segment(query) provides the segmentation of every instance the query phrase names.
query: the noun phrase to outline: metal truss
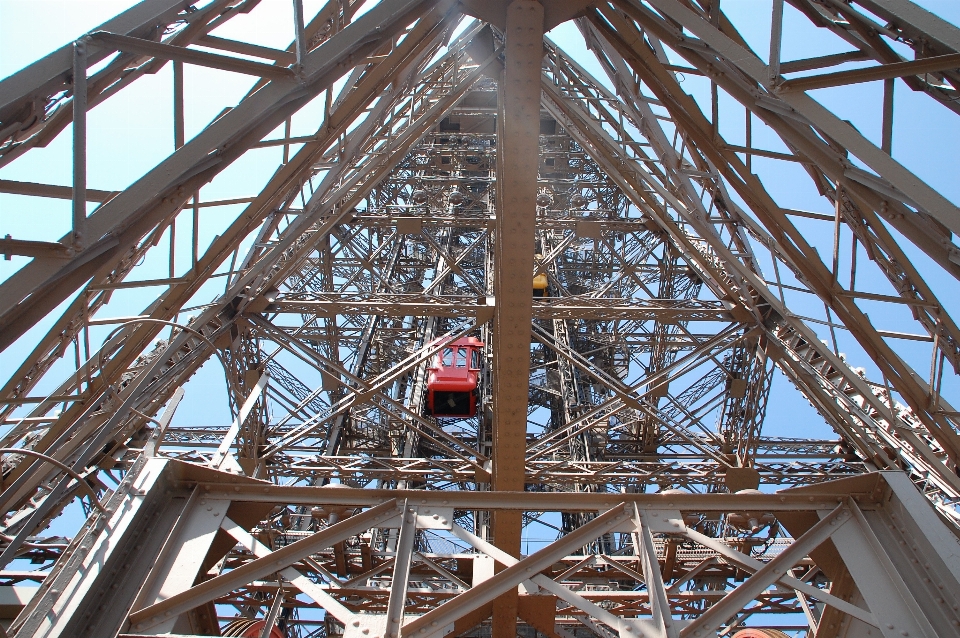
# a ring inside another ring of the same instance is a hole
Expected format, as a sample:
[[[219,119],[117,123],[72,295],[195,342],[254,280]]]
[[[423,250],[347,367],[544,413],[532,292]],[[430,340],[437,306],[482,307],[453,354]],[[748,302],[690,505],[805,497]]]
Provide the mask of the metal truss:
[[[44,318],[50,327],[0,390],[2,475],[0,547],[0,625],[13,636],[342,636],[352,638],[570,636],[685,638],[732,636],[746,627],[812,638],[956,634],[958,577],[960,415],[945,397],[960,370],[960,330],[921,273],[960,279],[958,207],[903,166],[892,152],[894,80],[959,115],[960,30],[906,0],[772,0],[770,51],[754,52],[718,0],[505,1],[330,0],[312,17],[294,0],[293,43],[281,50],[214,34],[256,15],[258,0],[147,0],[0,83],[0,167],[73,131],[73,186],[0,180],[0,193],[72,200],[71,232],[42,241],[0,238],[3,255],[31,258],[0,285],[0,349],[23,343]],[[174,70],[174,153],[121,193],[87,188],[86,113],[169,62]],[[438,419],[427,410],[428,366],[449,341],[467,335],[483,341],[476,416]],[[252,76],[249,93],[190,140],[185,135],[184,64]],[[777,370],[811,403],[838,438],[777,437],[764,431]],[[883,80],[882,134],[879,146],[817,101],[817,91]],[[282,147],[282,161],[257,195],[204,202],[200,189],[223,182],[227,167],[264,147]],[[177,410],[205,363],[222,367],[229,424],[184,425]],[[776,203],[757,158],[798,165],[835,214],[793,210]],[[781,60],[785,7],[850,50],[834,54],[811,44],[804,59]],[[572,19],[605,76],[597,78],[544,33]],[[889,331],[866,315],[865,304],[909,312],[917,332]],[[149,305],[111,317],[109,303],[118,290],[159,288]],[[236,211],[207,247],[200,240],[201,219],[209,209]],[[746,118],[745,141],[726,139],[724,100],[737,104]],[[896,345],[904,338],[929,344],[929,375]],[[292,136],[292,117],[322,102],[312,135]],[[706,109],[680,85],[686,74],[710,81]],[[754,147],[754,126],[779,138],[787,152]],[[53,521],[74,528],[69,537],[43,535]],[[161,253],[169,268],[160,273],[142,264]],[[836,331],[843,331],[856,351],[841,355]],[[930,259],[920,268],[907,256],[915,247]]]

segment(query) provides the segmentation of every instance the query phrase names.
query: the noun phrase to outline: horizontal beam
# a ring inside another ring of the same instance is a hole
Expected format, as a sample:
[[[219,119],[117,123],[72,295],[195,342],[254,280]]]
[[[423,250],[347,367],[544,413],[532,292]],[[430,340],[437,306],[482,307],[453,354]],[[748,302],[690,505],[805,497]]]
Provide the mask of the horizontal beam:
[[[533,301],[533,317],[542,320],[594,319],[636,321],[654,320],[666,323],[697,321],[730,322],[732,318],[729,312],[718,302],[671,304],[662,300],[598,299],[577,298],[568,300],[561,298],[542,298]],[[442,298],[422,298],[416,299],[410,298],[393,298],[353,300],[280,298],[268,308],[272,312],[321,315],[354,314],[403,317],[410,316],[480,317],[494,313],[497,306],[464,300],[447,301]]]
[[[643,508],[704,512],[741,510],[752,511],[812,511],[835,506],[838,500],[848,496],[847,492],[831,494],[831,483],[819,484],[819,494],[783,492],[772,494],[622,494],[558,492],[491,492],[364,489],[345,489],[331,490],[320,487],[270,485],[266,484],[226,485],[200,482],[199,487],[208,498],[227,498],[237,501],[314,505],[322,504],[367,507],[397,499],[430,506],[442,506],[471,510],[570,511],[605,511],[623,502],[634,503]],[[879,491],[852,495],[863,508],[883,496]],[[835,481],[838,490],[848,489],[845,480]],[[184,487],[196,485],[190,481]]]
[[[49,242],[11,239],[9,235],[5,238],[0,239],[0,252],[8,261],[12,255],[40,258],[70,259],[74,253],[70,248],[57,242]]]
[[[218,37],[210,35],[206,35],[197,40],[196,45],[228,51],[239,54],[273,60],[286,64],[292,64],[296,62],[296,55],[290,52]]]
[[[90,285],[89,290],[109,290],[118,289],[139,288],[143,287],[176,285],[187,282],[182,278],[163,278],[163,279],[111,282],[107,283]]]
[[[805,91],[866,82],[956,69],[960,68],[960,54],[949,54],[910,61],[892,63],[861,69],[857,69],[788,80],[779,85],[778,92],[797,91]]]
[[[60,199],[72,200],[73,189],[69,186],[64,186],[0,179],[0,193],[4,193]],[[86,200],[101,203],[107,201],[117,194],[118,192],[93,189],[87,188],[86,193]]]
[[[806,59],[788,61],[780,63],[780,74],[800,72],[833,66],[849,62],[869,59],[867,54],[861,51],[851,51]]]
[[[97,44],[112,47],[119,51],[157,58],[171,60],[270,79],[282,79],[294,77],[293,71],[287,68],[194,50],[176,46],[100,31],[88,36]]]
[[[750,155],[795,162],[809,164],[815,164],[813,161],[791,154],[734,145],[725,145],[725,148],[737,153],[744,153]]]
[[[654,461],[638,460],[617,455],[615,460],[602,461],[540,460],[525,463],[525,484],[561,485],[592,483],[612,483],[642,480],[681,486],[712,484],[727,470],[716,462],[683,459]],[[288,455],[295,459],[285,470],[290,475],[343,479],[350,478],[363,483],[376,480],[393,481],[412,480],[425,483],[440,482],[466,482],[489,483],[489,473],[480,473],[470,462],[458,460],[400,459],[361,457],[305,457],[310,452],[305,449],[299,459],[288,450]],[[842,461],[840,454],[811,455],[801,461],[779,460],[783,455],[755,460],[754,468],[760,473],[761,483],[779,485],[820,483],[833,478],[844,478],[867,471],[861,463]],[[181,433],[167,431],[163,446],[168,455],[174,456],[180,451],[204,451],[208,457],[217,447],[216,441],[202,442],[187,437],[181,442],[176,439]]]

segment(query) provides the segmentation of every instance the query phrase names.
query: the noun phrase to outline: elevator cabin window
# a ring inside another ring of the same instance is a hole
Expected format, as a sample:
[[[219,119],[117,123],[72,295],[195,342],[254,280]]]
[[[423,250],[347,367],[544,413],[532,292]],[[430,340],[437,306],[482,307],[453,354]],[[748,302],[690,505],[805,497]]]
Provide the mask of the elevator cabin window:
[[[484,344],[480,340],[473,337],[465,337],[449,343],[436,354],[432,365],[428,368],[427,393],[427,411],[430,416],[463,418],[475,416],[476,412],[480,354]]]

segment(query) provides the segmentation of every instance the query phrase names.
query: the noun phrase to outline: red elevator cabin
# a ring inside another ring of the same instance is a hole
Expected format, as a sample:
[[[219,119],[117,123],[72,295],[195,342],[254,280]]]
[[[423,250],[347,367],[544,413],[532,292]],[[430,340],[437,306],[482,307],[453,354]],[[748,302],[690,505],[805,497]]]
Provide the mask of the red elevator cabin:
[[[464,337],[446,344],[435,356],[432,365],[428,368],[427,391],[427,413],[435,417],[449,417],[462,418],[471,417],[476,414],[477,394],[482,349],[485,343],[474,337]]]

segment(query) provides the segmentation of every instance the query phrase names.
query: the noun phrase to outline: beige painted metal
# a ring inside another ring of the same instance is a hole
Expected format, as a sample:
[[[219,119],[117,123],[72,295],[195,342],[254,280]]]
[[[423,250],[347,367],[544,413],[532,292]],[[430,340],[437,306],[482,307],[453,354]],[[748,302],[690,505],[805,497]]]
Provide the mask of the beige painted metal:
[[[355,638],[466,634],[488,622],[496,638],[534,629],[548,636],[724,637],[770,613],[800,619],[806,636],[854,638],[953,635],[957,630],[960,415],[939,392],[960,364],[960,331],[894,230],[921,249],[949,276],[960,277],[956,206],[900,163],[894,149],[893,87],[900,83],[958,113],[960,30],[905,0],[775,0],[769,57],[755,55],[717,3],[679,0],[383,2],[356,19],[360,2],[330,0],[308,21],[299,2],[286,51],[211,35],[218,26],[254,8],[255,0],[214,0],[199,7],[149,0],[73,44],[0,83],[0,165],[46,145],[78,114],[75,186],[0,180],[0,192],[102,203],[61,240],[0,239],[0,252],[35,259],[0,286],[0,343],[5,348],[74,291],[81,291],[0,391],[4,449],[22,446],[31,453],[4,455],[2,557],[57,562],[47,575],[6,569],[0,577],[42,581],[10,630],[16,636],[216,633],[218,606],[290,621],[287,610],[327,609],[331,630]],[[175,154],[121,194],[85,187],[84,113],[175,59]],[[424,411],[427,369],[448,338],[482,337],[478,417],[460,430]],[[183,62],[260,77],[240,104],[188,142],[184,137]],[[840,441],[775,441],[760,430],[774,363],[840,435]],[[231,426],[186,427],[170,422],[189,380],[213,354],[221,360],[234,419]],[[284,146],[284,162],[259,194],[201,203],[198,192],[228,164],[263,146]],[[878,147],[807,92],[884,79],[882,139]],[[834,211],[828,215],[782,207],[754,171],[754,158],[788,161],[808,175]],[[784,3],[792,12],[855,50],[781,60]],[[614,90],[608,89],[542,35],[573,17]],[[38,536],[82,488],[105,498],[66,545]],[[245,207],[202,255],[197,239],[200,210],[236,203]],[[116,291],[163,286],[154,303],[119,320],[98,314]],[[215,281],[224,292],[184,328],[150,349],[203,286]],[[748,116],[746,142],[721,137],[719,96],[740,102]],[[291,137],[291,115],[324,91],[324,115],[315,135]],[[137,281],[131,275],[169,232],[169,277]],[[864,313],[867,302],[912,313],[916,332],[890,331]],[[853,369],[837,348],[837,330],[848,330],[881,378]],[[561,536],[525,557],[520,540],[547,512]],[[708,114],[682,87],[678,73],[708,78],[714,110]],[[899,338],[930,348],[930,371],[918,373],[898,355]],[[759,119],[781,138],[787,152],[755,149],[751,129]],[[825,319],[797,315],[786,301],[798,291],[824,304]],[[807,223],[834,229],[833,255],[818,253]],[[280,361],[316,369],[323,383],[309,388]],[[894,292],[865,292],[854,280],[865,269]],[[92,325],[119,325],[101,348],[89,343]],[[463,13],[489,21],[449,40]],[[858,70],[816,71],[863,59],[874,65]],[[74,356],[66,380],[52,379],[63,356]],[[531,295],[532,277],[545,277],[544,298]],[[73,66],[97,70],[70,85]],[[189,248],[191,269],[178,267],[178,249]],[[809,323],[820,322],[833,343],[821,342]],[[265,61],[201,52],[193,44]],[[797,488],[760,494],[757,483]],[[368,489],[329,489],[331,480]],[[264,138],[284,122],[283,138]]]
[[[543,51],[544,9],[538,0],[513,0],[506,8],[502,103],[498,120],[497,192],[498,206],[494,240],[494,292],[498,302],[493,321],[492,451],[492,490],[497,491],[523,491],[528,394],[529,390],[530,330],[532,315],[532,287],[529,281],[533,268],[538,168],[539,164],[540,68]],[[496,512],[493,521],[493,535],[497,546],[512,555],[519,556],[522,526],[519,512]],[[502,595],[494,602],[494,638],[511,638],[516,634],[517,596],[515,589]]]

